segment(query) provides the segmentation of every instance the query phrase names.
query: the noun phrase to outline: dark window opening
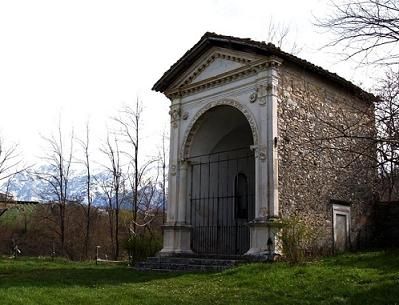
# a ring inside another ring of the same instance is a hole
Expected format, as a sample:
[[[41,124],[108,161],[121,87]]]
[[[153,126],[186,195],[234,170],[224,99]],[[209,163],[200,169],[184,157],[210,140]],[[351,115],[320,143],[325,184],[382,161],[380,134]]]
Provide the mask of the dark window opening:
[[[241,173],[239,173],[235,178],[235,204],[236,218],[239,219],[248,219],[248,180],[246,175]]]

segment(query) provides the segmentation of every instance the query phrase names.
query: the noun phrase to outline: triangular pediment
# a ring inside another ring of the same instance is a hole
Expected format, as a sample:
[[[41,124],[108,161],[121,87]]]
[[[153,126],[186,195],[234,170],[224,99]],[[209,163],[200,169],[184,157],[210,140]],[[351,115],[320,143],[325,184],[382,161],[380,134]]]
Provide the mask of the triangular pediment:
[[[241,67],[245,65],[244,63],[238,61],[234,61],[229,59],[225,59],[227,58],[221,54],[216,54],[221,56],[220,57],[216,57],[201,71],[200,69],[195,72],[199,73],[198,75],[193,78],[191,83],[193,83],[207,79],[236,69]]]
[[[218,77],[244,68],[248,66],[258,58],[251,54],[247,54],[243,52],[235,52],[231,50],[220,48],[214,48],[203,55],[177,79],[171,87],[172,90],[174,90],[197,84],[206,82],[208,80],[214,79]]]

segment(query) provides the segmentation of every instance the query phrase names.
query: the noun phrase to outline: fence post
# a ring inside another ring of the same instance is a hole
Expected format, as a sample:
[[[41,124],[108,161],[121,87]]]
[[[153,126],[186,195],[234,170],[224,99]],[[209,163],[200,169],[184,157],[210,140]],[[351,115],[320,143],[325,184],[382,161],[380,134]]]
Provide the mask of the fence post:
[[[99,255],[99,248],[102,248],[100,246],[96,246],[96,265],[98,265]]]
[[[51,256],[53,262],[56,255],[55,244],[53,240],[52,247],[52,249]]]

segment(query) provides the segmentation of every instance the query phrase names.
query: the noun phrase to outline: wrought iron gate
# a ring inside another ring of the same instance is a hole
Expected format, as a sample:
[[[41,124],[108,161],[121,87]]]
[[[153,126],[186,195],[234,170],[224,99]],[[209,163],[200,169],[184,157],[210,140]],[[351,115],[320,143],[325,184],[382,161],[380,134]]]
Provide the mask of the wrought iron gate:
[[[247,148],[198,156],[191,158],[191,180],[190,207],[189,211],[192,227],[192,235],[191,246],[194,252],[201,254],[234,255],[241,255],[249,249],[249,234],[248,221],[254,219],[254,159],[253,152]]]

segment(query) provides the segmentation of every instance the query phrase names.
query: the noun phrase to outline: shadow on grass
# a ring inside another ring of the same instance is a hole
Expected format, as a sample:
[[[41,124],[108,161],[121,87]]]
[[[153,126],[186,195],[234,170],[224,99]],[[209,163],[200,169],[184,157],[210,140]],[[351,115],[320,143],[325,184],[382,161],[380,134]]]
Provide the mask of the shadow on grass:
[[[339,255],[335,257],[328,258],[324,263],[328,266],[336,266],[357,268],[374,269],[378,270],[382,272],[399,272],[399,249],[391,250],[362,253],[348,254]]]
[[[395,305],[399,305],[399,277],[396,283],[382,283],[376,287],[357,293],[352,296],[347,300],[346,304],[356,305],[357,304],[361,305],[368,304],[373,304]]]
[[[0,288],[23,287],[59,287],[72,286],[93,287],[109,285],[117,285],[129,283],[142,283],[151,281],[178,277],[183,274],[177,273],[166,273],[144,272],[138,272],[131,269],[121,267],[109,268],[86,267],[82,268],[54,268],[50,269],[37,267],[39,268],[26,271],[21,271],[17,269],[5,270],[0,270]]]

